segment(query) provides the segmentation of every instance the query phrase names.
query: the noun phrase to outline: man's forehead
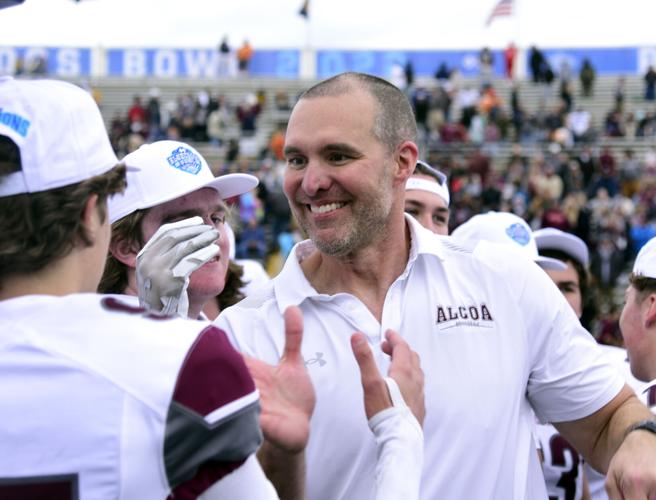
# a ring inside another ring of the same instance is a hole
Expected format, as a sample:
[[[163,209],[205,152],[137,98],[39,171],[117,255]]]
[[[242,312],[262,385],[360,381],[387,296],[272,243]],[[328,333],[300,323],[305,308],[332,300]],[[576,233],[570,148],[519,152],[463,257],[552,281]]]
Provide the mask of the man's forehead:
[[[209,212],[224,211],[226,208],[225,202],[220,197],[218,192],[211,188],[204,188],[153,207],[152,211],[164,215],[168,215],[178,212],[189,212],[194,211],[199,213],[204,212]]]

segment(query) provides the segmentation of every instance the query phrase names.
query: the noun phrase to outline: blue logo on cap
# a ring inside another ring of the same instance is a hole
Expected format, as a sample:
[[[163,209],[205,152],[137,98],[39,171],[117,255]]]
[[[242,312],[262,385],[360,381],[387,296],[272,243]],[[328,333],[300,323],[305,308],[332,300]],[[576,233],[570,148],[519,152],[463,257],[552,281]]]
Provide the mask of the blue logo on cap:
[[[527,245],[530,241],[531,237],[528,231],[522,224],[518,223],[514,223],[506,229],[506,234],[514,241],[519,244],[523,246]]]
[[[0,108],[0,123],[14,130],[15,132],[24,137],[26,136],[31,123],[28,119],[20,115],[6,111],[2,108]]]
[[[170,156],[167,159],[168,163],[175,168],[188,173],[195,175],[199,173],[202,167],[202,165],[200,157],[189,149],[181,146],[172,152]]]

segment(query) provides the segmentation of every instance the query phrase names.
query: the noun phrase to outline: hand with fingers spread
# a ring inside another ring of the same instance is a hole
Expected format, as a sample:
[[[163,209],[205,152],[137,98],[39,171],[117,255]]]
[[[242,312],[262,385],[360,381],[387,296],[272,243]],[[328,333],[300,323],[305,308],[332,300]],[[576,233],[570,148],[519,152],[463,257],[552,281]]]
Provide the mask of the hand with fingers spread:
[[[259,391],[262,409],[260,420],[265,437],[273,444],[289,452],[298,452],[304,449],[309,436],[309,421],[315,407],[315,393],[301,353],[301,345],[303,333],[303,323],[300,308],[291,306],[284,313],[285,329],[285,346],[283,354],[278,365],[273,366],[251,357],[245,357],[246,363]]]
[[[260,423],[265,439],[258,453],[258,458],[269,479],[274,485],[280,498],[286,500],[305,498],[305,464],[304,451],[309,438],[310,426],[310,419],[314,410],[316,399],[315,392],[301,353],[301,346],[303,334],[303,321],[300,309],[291,305],[284,312],[285,332],[285,346],[279,365],[273,366],[251,357],[245,356],[245,361],[260,393],[261,414]]]
[[[151,311],[166,314],[176,314],[183,317],[187,317],[188,305],[187,289],[191,273],[216,256],[220,249],[215,243],[220,233],[210,226],[203,224],[201,217],[193,217],[181,221],[161,226],[138,254],[137,258],[136,275],[139,299],[141,305]]]
[[[423,433],[421,427],[425,415],[424,396],[424,376],[420,366],[419,357],[397,333],[388,330],[382,348],[385,353],[391,356],[392,360],[386,379],[382,377],[365,336],[361,333],[355,333],[351,339],[352,349],[359,367],[364,394],[365,412],[369,421],[369,425],[375,436],[377,449],[376,484],[376,500],[391,500],[401,498],[408,500],[419,498],[420,481],[423,462]]]

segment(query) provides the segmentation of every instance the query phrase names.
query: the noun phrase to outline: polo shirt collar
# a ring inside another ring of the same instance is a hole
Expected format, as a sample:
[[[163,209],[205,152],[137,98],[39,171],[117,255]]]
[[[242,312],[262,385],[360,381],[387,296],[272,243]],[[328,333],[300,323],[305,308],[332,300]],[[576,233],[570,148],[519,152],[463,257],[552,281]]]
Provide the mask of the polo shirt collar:
[[[283,314],[286,308],[292,305],[300,306],[303,301],[310,298],[321,301],[332,301],[332,295],[318,293],[307,279],[300,265],[300,261],[314,251],[315,247],[311,240],[304,240],[293,247],[281,271],[273,281],[274,292],[280,313]],[[410,230],[411,244],[408,262],[402,276],[407,276],[417,259],[421,255],[433,255],[443,261],[444,255],[442,246],[437,239],[439,237],[419,224],[413,217],[406,214],[406,222]]]

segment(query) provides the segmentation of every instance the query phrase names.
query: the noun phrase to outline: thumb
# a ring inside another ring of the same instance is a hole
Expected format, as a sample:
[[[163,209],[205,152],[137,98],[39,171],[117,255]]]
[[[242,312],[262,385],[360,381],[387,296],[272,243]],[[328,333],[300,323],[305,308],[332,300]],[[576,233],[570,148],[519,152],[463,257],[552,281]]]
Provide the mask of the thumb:
[[[284,359],[296,362],[301,361],[302,363],[301,348],[303,333],[303,319],[301,311],[297,306],[289,306],[284,313],[285,335],[285,345],[283,355]]]

